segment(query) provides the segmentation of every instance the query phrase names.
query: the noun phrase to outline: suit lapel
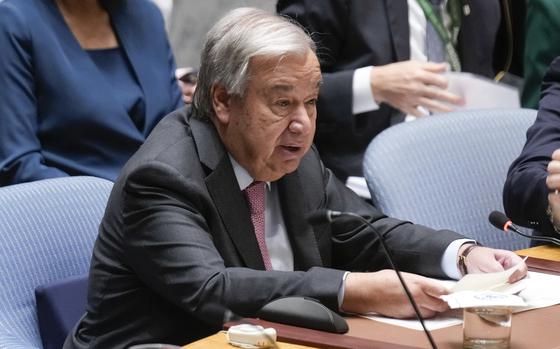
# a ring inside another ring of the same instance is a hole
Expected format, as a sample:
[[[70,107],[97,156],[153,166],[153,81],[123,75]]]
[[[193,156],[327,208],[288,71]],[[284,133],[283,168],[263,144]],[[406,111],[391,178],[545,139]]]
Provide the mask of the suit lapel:
[[[128,60],[133,73],[143,93],[146,111],[145,115],[151,115],[150,109],[152,108],[152,97],[154,93],[150,92],[153,84],[150,84],[150,76],[149,72],[153,69],[150,65],[151,61],[147,59],[143,55],[145,49],[143,41],[139,36],[140,29],[130,25],[130,20],[126,18],[130,15],[128,6],[135,6],[129,2],[124,2],[104,1],[104,5],[109,13],[111,18],[111,22],[117,36],[122,49]],[[151,126],[149,122],[144,122],[142,132],[147,132],[146,128]]]
[[[201,162],[211,170],[210,174],[206,177],[206,186],[220,216],[226,231],[246,266],[253,269],[265,270],[264,265],[250,218],[250,214],[247,203],[239,187],[229,158],[221,143],[213,125],[190,117],[191,128]]]
[[[302,194],[304,190],[297,170],[296,172],[287,175],[278,181],[278,186],[279,194],[284,220],[294,256],[294,268],[297,270],[306,270],[313,266],[324,266],[320,253],[315,235],[312,229],[306,222],[305,212],[309,212],[310,210]]]
[[[410,28],[408,22],[408,4],[406,0],[385,0],[385,2],[393,46],[394,51],[397,61],[404,61],[410,59]],[[403,21],[403,17],[407,19],[406,21]]]

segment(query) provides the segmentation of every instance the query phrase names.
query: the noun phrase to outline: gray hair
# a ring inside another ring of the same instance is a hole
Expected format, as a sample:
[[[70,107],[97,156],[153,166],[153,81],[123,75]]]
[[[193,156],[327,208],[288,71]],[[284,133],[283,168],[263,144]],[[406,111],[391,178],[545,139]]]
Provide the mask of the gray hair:
[[[316,47],[313,41],[299,25],[287,18],[253,8],[238,8],[231,11],[215,24],[207,34],[205,44],[201,54],[201,66],[199,72],[197,87],[195,91],[193,103],[200,117],[207,118],[213,115],[211,90],[213,84],[218,83],[225,87],[229,93],[243,98],[249,77],[249,65],[251,57],[260,56],[281,57],[288,54],[306,55],[309,50],[316,52]]]

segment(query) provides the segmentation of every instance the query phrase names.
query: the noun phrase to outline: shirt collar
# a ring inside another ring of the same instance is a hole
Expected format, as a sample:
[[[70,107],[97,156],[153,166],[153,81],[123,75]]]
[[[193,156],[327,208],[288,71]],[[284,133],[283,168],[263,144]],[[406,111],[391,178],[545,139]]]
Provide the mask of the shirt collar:
[[[228,153],[229,158],[231,163],[239,186],[241,191],[245,190],[254,180],[245,168],[244,168]],[[270,189],[270,182],[265,182],[267,186],[268,189]]]

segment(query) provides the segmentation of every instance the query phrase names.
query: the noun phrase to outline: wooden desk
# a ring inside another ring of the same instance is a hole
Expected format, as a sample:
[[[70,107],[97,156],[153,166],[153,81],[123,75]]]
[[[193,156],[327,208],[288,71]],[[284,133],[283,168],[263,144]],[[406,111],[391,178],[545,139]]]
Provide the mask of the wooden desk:
[[[320,348],[345,349],[412,349],[431,348],[423,332],[391,325],[358,317],[347,318],[350,330],[347,334],[341,335],[301,328],[254,319],[245,319],[244,323],[260,324],[265,327],[273,327],[277,330],[280,341],[302,345],[310,345]],[[560,349],[560,305],[536,309],[513,315],[512,327],[511,349],[525,349],[529,348],[550,349]],[[560,261],[540,259],[534,257],[560,258],[560,248],[540,246],[531,249],[518,251],[519,255],[530,255],[527,261],[529,268],[534,271],[551,273],[560,275]],[[462,349],[462,325],[457,325],[431,332],[434,339],[440,349]],[[188,349],[215,348],[234,348],[225,344],[225,338],[220,338],[216,335],[184,347]],[[219,341],[215,343],[205,342],[211,339]],[[191,346],[200,342],[203,346]],[[279,346],[283,349],[291,347]],[[294,348],[310,348],[298,346]]]
[[[214,335],[192,343],[183,347],[183,349],[231,349],[235,348],[227,343],[226,335],[222,331]],[[293,344],[278,342],[278,349],[308,349],[313,347],[304,346]]]
[[[554,246],[542,245],[544,246],[539,246],[522,250],[517,251],[517,254],[524,256],[528,256],[542,259],[556,261],[560,261],[560,246]]]

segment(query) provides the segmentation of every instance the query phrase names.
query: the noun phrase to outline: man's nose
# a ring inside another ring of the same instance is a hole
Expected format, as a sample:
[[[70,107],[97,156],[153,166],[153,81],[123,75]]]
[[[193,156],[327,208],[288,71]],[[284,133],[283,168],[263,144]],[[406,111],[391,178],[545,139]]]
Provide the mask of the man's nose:
[[[294,133],[303,134],[309,133],[312,127],[311,126],[312,121],[308,110],[302,105],[295,110],[294,114],[290,123],[289,128],[290,132]]]

